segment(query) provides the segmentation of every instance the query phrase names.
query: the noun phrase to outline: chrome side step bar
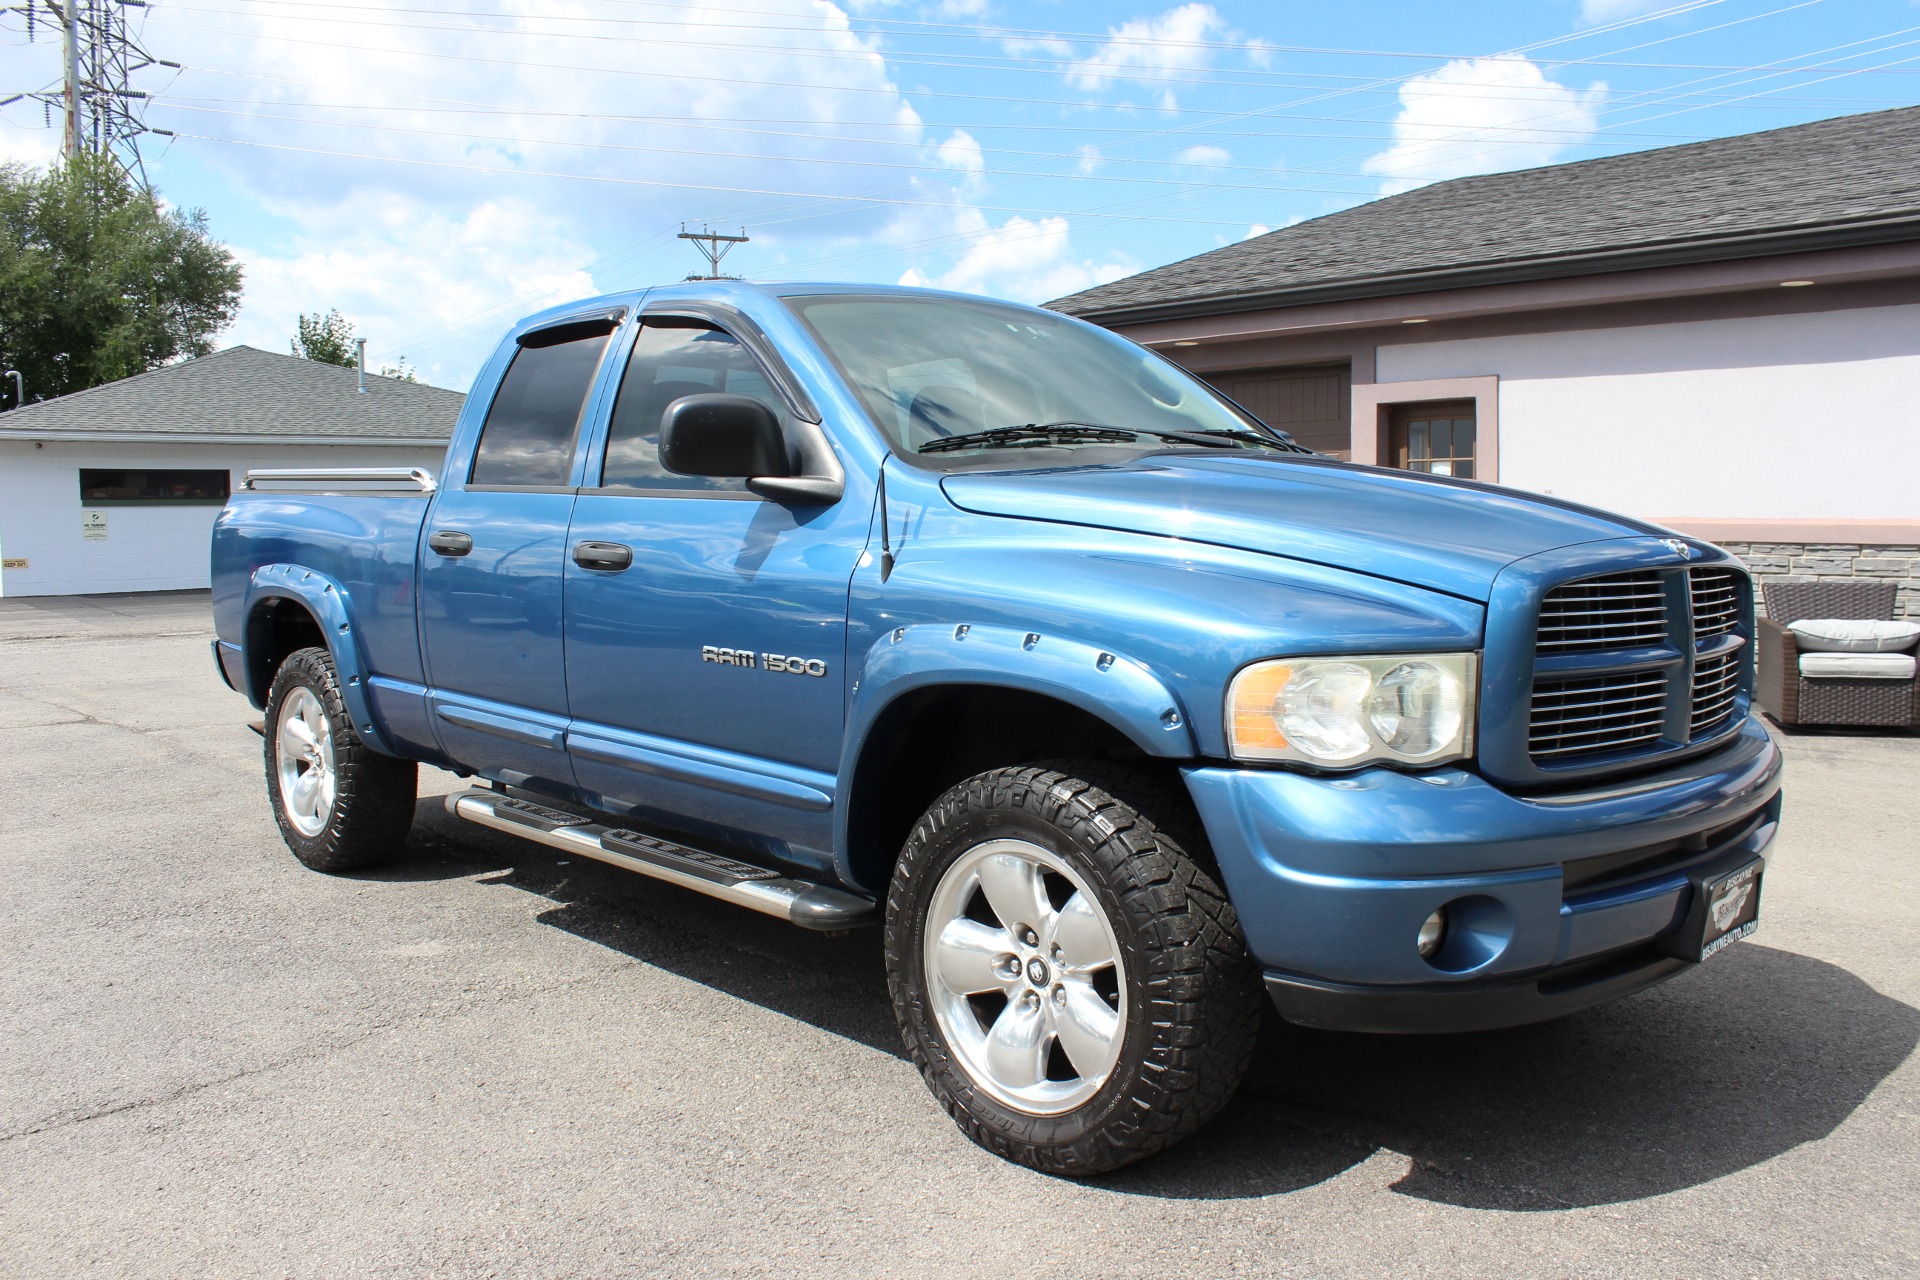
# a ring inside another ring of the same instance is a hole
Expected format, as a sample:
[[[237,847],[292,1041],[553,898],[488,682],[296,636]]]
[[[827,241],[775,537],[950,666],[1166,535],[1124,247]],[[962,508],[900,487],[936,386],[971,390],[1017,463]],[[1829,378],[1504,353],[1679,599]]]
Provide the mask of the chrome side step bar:
[[[628,829],[607,827],[581,815],[485,790],[469,790],[448,795],[445,807],[456,817],[572,853],[591,858],[820,931],[837,931],[873,922],[876,912],[874,901],[846,891],[786,877],[781,873]]]

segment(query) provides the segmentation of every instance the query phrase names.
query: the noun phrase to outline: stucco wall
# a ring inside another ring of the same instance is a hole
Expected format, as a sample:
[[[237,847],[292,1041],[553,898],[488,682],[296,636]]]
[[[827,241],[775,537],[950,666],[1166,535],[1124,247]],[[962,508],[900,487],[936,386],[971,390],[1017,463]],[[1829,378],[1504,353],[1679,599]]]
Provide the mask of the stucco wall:
[[[1770,519],[1913,520],[1920,514],[1920,306],[1907,305],[1823,312],[1386,345],[1377,351],[1377,378],[1381,383],[1481,375],[1499,377],[1500,482],[1642,516]]]
[[[437,451],[415,447],[353,446],[300,446],[118,445],[0,440],[0,555],[9,561],[26,559],[28,568],[0,568],[0,597],[204,588],[209,585],[209,539],[217,505],[106,505],[107,538],[83,539],[78,473],[81,468],[155,467],[230,470],[236,489],[246,470],[271,467],[422,466],[437,475],[442,459]]]

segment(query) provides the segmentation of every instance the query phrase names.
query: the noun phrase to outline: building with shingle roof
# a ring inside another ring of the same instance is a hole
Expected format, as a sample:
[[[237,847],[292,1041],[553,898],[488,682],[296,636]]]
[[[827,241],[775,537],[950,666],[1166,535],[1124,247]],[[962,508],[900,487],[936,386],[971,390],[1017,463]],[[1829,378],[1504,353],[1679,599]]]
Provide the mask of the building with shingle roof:
[[[0,595],[38,595],[204,588],[208,585],[208,538],[219,507],[248,470],[282,467],[422,467],[437,475],[465,396],[443,388],[367,375],[363,392],[358,371],[242,345],[93,388],[0,413]]]
[[[1439,182],[1282,229],[1062,298],[1047,305],[1123,332],[1195,371],[1257,414],[1317,449],[1356,461],[1489,480],[1649,518],[1742,550],[1760,572],[1805,577],[1892,576],[1908,581],[1902,607],[1920,616],[1920,442],[1912,406],[1920,401],[1920,106],[1572,163]]]

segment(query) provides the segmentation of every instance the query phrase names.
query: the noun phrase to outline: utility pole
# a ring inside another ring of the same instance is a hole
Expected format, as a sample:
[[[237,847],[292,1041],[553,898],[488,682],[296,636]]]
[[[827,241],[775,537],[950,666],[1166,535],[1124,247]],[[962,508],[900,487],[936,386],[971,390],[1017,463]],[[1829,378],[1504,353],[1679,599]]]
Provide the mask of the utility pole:
[[[78,41],[76,0],[69,0],[64,8],[56,5],[55,0],[46,0],[48,7],[61,19],[63,46],[63,127],[62,160],[71,163],[81,151],[80,99]]]
[[[147,0],[26,0],[13,8],[26,14],[29,43],[37,39],[35,16],[42,6],[60,23],[62,46],[62,82],[58,93],[51,88],[10,98],[29,97],[60,110],[62,127],[61,156],[69,164],[83,152],[113,154],[130,174],[146,182],[138,140],[147,133],[170,136],[172,131],[148,128],[138,114],[150,95],[134,87],[134,74],[153,65],[180,70],[179,63],[152,57],[139,43],[129,24],[129,12],[148,8]]]
[[[736,245],[747,243],[750,239],[743,230],[737,236],[714,232],[703,224],[702,232],[692,233],[684,230],[685,223],[677,238],[696,243],[701,254],[707,261],[709,269],[708,275],[690,274],[686,280],[722,280],[740,278],[721,274],[720,262]]]

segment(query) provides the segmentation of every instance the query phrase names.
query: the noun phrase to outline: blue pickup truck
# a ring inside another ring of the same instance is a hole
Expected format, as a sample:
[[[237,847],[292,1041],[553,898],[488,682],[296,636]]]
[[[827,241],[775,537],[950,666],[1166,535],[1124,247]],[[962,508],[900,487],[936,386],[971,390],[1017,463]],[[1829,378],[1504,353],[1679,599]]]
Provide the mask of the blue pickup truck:
[[[1466,1031],[1552,1018],[1658,984],[1752,932],[1780,808],[1780,753],[1750,708],[1754,627],[1750,577],[1722,550],[1625,517],[1491,485],[1346,464],[1305,450],[1152,351],[1049,311],[906,288],[696,282],[554,308],[514,327],[478,375],[440,471],[256,471],[227,505],[212,535],[216,660],[223,679],[264,711],[266,791],[287,845],[314,870],[359,869],[400,850],[416,809],[416,761],[471,779],[447,804],[459,818],[818,929],[879,925],[904,1045],[937,1098],[973,1139],[1004,1157],[1060,1174],[1097,1174],[1165,1148],[1216,1114],[1246,1071],[1265,1002],[1304,1026],[1376,1032]]]

